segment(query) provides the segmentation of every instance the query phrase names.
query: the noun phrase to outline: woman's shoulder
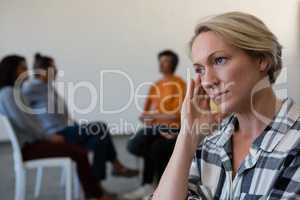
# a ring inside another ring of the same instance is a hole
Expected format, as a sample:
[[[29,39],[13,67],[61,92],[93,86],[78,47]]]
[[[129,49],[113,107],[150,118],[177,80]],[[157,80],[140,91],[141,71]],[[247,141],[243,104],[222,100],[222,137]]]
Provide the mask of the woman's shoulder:
[[[282,109],[281,107],[282,112],[282,116],[278,116],[273,123],[274,127],[273,128],[281,139],[276,148],[277,151],[286,152],[291,151],[289,150],[295,149],[296,145],[300,147],[300,108],[291,98],[287,98],[284,103]],[[276,130],[275,128],[275,124],[277,128]]]
[[[6,86],[0,89],[0,97],[1,99],[5,98],[9,98],[12,97],[13,93],[13,87],[11,86]]]
[[[10,109],[11,106],[9,105],[14,105],[14,100],[13,87],[9,86],[6,86],[0,89],[0,112],[1,114],[5,114],[9,106]]]

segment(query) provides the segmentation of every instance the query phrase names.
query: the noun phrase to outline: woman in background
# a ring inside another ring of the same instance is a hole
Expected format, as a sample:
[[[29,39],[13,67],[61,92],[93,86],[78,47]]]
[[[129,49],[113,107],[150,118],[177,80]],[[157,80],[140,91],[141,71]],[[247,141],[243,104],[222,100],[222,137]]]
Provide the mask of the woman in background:
[[[104,122],[94,122],[86,124],[79,124],[70,117],[67,105],[57,92],[54,86],[57,70],[54,59],[50,57],[39,54],[36,54],[33,68],[35,75],[33,79],[29,79],[23,84],[22,91],[22,95],[26,101],[27,105],[31,108],[37,119],[45,134],[55,137],[59,140],[66,143],[78,145],[93,152],[93,163],[92,165],[93,173],[99,183],[106,178],[106,162],[108,161],[112,163],[112,175],[127,177],[132,177],[138,175],[138,171],[126,167],[119,161],[109,130]]]
[[[27,66],[25,58],[17,55],[12,55],[3,58],[0,64],[0,113],[8,118],[14,129],[20,145],[24,161],[52,157],[70,157],[76,164],[79,177],[86,199],[91,200],[112,200],[113,198],[108,195],[104,195],[102,189],[98,184],[95,176],[93,176],[91,167],[88,161],[88,152],[83,148],[77,145],[66,143],[64,141],[57,139],[55,135],[46,135],[43,131],[42,127],[37,122],[34,115],[24,112],[24,108],[21,108],[22,105],[18,98],[14,95],[14,91],[20,92],[20,88],[16,88],[15,86],[17,78],[21,76],[25,77],[27,73]]]

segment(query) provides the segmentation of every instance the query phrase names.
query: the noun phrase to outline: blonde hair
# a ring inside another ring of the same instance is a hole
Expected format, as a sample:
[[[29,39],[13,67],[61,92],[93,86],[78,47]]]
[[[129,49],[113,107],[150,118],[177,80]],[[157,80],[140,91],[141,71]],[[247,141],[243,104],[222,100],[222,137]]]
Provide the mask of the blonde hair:
[[[270,63],[268,67],[268,74],[270,82],[274,83],[280,72],[282,67],[282,62],[281,53],[282,47],[275,36],[261,20],[254,16],[246,13],[238,12],[229,12],[223,14],[212,17],[203,21],[196,26],[195,33],[190,43],[190,50],[195,39],[199,34],[204,32],[211,31],[219,35],[225,39],[225,41],[232,45],[245,51],[247,54],[256,58],[260,58],[269,59]]]

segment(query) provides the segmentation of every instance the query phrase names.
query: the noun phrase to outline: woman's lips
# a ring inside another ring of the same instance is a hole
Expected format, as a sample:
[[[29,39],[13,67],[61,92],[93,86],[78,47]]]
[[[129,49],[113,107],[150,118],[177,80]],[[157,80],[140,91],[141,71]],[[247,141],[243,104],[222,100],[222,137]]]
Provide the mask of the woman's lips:
[[[224,99],[224,96],[230,91],[223,91],[225,92],[220,92],[212,95],[212,99],[218,101],[222,99],[223,97]]]

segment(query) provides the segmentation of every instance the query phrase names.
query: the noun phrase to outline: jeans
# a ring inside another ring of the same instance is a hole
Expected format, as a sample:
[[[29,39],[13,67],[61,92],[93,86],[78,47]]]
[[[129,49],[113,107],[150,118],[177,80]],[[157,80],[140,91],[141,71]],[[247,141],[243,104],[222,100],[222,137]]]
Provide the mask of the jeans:
[[[112,162],[116,160],[117,156],[115,148],[109,131],[106,124],[102,122],[91,122],[93,123],[78,125],[80,124],[76,124],[72,126],[67,127],[58,133],[59,134],[65,137],[67,143],[79,145],[93,152],[94,156],[92,166],[93,175],[96,177],[97,181],[105,180],[106,176],[106,162],[108,161]]]
[[[22,148],[22,155],[24,161],[44,158],[59,157],[70,157],[76,164],[76,169],[86,198],[91,198],[100,197],[102,193],[101,189],[98,185],[97,181],[91,172],[91,167],[88,161],[88,153],[85,149],[80,147],[81,146],[65,143],[58,144],[49,142],[45,140],[41,140],[33,143],[29,143],[25,144]]]
[[[144,162],[143,177],[142,184],[152,184],[155,176],[159,181],[166,167],[171,156],[176,142],[176,138],[172,139],[167,139],[160,135],[160,131],[167,132],[171,134],[178,134],[179,130],[178,128],[170,128],[166,126],[161,125],[157,126],[150,126],[140,129],[133,138],[128,141],[127,147],[128,151],[134,155],[144,158]]]

